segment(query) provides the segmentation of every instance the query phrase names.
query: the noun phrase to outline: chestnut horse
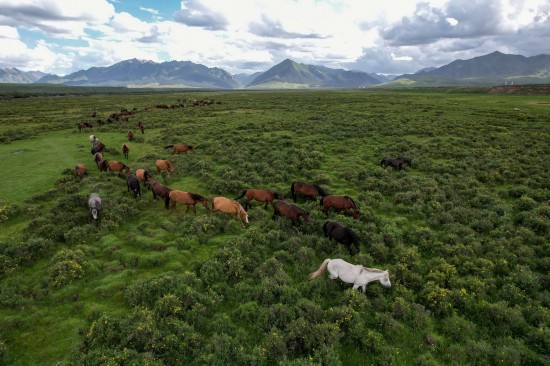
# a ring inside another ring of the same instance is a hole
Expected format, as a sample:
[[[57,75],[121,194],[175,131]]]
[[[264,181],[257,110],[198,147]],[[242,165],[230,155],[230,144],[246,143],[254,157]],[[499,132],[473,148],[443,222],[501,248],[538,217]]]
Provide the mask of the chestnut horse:
[[[124,164],[124,163],[113,160],[112,160],[107,163],[110,171],[118,171],[118,176],[120,176],[120,173],[123,171],[127,174],[131,173],[130,172],[130,168]]]
[[[174,163],[168,160],[156,160],[156,165],[158,173],[161,174],[161,171],[166,171],[168,176],[170,175],[168,174],[174,171]]]
[[[81,132],[84,127],[84,124],[82,123],[76,123],[76,125],[78,129],[79,132]]]
[[[282,200],[283,196],[280,194],[268,189],[249,189],[244,191],[239,197],[235,198],[235,200],[242,198],[244,196],[246,196],[245,209],[248,209],[249,204],[251,200],[255,200],[261,202],[265,202],[264,210],[266,209],[268,204],[272,204],[275,199]]]
[[[177,210],[176,205],[177,203],[188,206],[186,211],[187,213],[192,205],[195,215],[196,213],[196,204],[201,203],[208,210],[208,202],[207,198],[197,194],[189,192],[185,192],[180,190],[172,190],[165,198],[165,207],[169,207],[170,199],[173,202],[171,207]]]
[[[325,192],[319,185],[315,184],[311,184],[300,182],[294,182],[291,186],[291,191],[294,203],[296,201],[297,195],[301,195],[307,197],[313,198],[315,200],[318,195],[322,197],[326,196]]]
[[[129,148],[128,144],[123,144],[122,146],[122,150],[124,155],[126,159],[128,159],[129,153]]]
[[[163,185],[158,181],[153,181],[151,184],[151,188],[153,196],[153,197],[156,201],[157,197],[164,198],[168,197],[169,193],[173,190],[172,189],[168,187]],[[165,201],[165,208],[169,208],[168,207]]]
[[[139,181],[142,182],[143,186],[146,187],[150,185],[150,181],[152,178],[152,176],[144,169],[137,169],[135,172],[136,175]]]
[[[187,151],[192,151],[194,154],[194,147],[190,145],[184,144],[175,144],[173,145],[169,145],[164,148],[165,149],[171,148],[172,150],[172,154],[178,153],[178,154],[183,152],[187,153]]]
[[[308,212],[294,205],[281,200],[273,204],[274,212],[272,218],[274,220],[276,216],[284,216],[290,218],[294,224],[300,224],[301,222],[300,218],[303,218],[305,222],[311,222]]]
[[[351,209],[353,210],[353,218],[358,220],[359,214],[358,208],[355,203],[351,197],[345,196],[328,195],[321,198],[320,203],[323,209],[323,213],[328,217],[328,212],[331,207],[336,211],[343,210],[345,214],[348,214],[348,210]]]
[[[212,202],[212,212],[216,212],[221,211],[221,212],[229,214],[231,218],[236,214],[241,222],[249,223],[248,219],[248,215],[244,208],[237,202],[233,200],[223,197],[213,197]]]
[[[87,176],[86,166],[85,168],[84,164],[77,164],[74,169],[74,173],[76,177],[83,178],[86,174]]]

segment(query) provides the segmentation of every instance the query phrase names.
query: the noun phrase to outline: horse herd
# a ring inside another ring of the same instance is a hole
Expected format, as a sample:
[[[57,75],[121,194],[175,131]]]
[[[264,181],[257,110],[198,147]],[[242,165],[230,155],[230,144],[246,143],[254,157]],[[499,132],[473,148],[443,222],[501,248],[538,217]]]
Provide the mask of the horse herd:
[[[120,178],[122,172],[126,173],[127,191],[132,192],[135,198],[141,197],[141,185],[146,189],[151,189],[154,201],[158,198],[164,199],[164,208],[177,211],[177,204],[187,206],[186,213],[192,208],[196,215],[196,204],[202,205],[206,210],[214,213],[218,211],[227,214],[232,218],[236,216],[242,223],[250,223],[247,211],[253,201],[262,202],[265,210],[269,203],[273,208],[272,220],[280,216],[289,218],[293,224],[311,223],[309,212],[285,200],[283,195],[272,190],[252,188],[244,190],[241,195],[233,199],[220,196],[213,197],[209,207],[209,199],[196,193],[173,189],[164,185],[143,168],[136,169],[134,173],[124,163],[113,160],[105,161],[102,154],[106,146],[100,142],[96,136],[91,135],[92,153],[99,171],[117,171]],[[313,280],[327,270],[331,279],[339,278],[346,283],[354,283],[353,289],[361,288],[365,293],[366,283],[378,280],[385,287],[391,287],[388,270],[384,271],[351,264],[339,259],[326,259],[317,270],[309,275],[309,279]],[[291,184],[290,191],[294,204],[300,197],[315,200],[320,196],[320,208],[328,219],[330,210],[341,211],[346,215],[350,214],[357,220],[360,213],[357,205],[352,198],[346,195],[328,195],[320,185],[296,181]],[[358,236],[352,229],[334,221],[326,221],[322,228],[324,236],[345,246],[351,256],[360,252],[360,241]],[[101,209],[102,199],[96,192],[89,196],[88,204],[92,218],[97,221]],[[412,159],[400,157],[393,159],[383,159],[379,165],[384,168],[390,166],[401,171],[404,164],[412,166]],[[164,171],[167,176],[174,171],[174,163],[166,159],[158,159],[155,163],[159,175]],[[195,152],[193,146],[185,144],[167,145],[164,149],[171,149],[172,154],[191,151]],[[78,164],[75,168],[75,175],[81,177],[87,173],[84,164]],[[124,143],[122,149],[126,159],[128,159],[129,146]],[[244,198],[244,208],[237,200]]]

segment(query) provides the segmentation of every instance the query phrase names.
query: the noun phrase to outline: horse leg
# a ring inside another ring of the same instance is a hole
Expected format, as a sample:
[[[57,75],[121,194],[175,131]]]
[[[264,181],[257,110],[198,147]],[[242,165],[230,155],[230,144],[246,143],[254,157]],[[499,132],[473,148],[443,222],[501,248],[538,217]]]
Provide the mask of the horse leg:
[[[362,288],[362,292],[365,293],[366,293],[366,288],[367,284],[365,284],[361,286]]]
[[[359,287],[359,285],[355,284],[354,285],[352,289],[353,290],[357,290]]]

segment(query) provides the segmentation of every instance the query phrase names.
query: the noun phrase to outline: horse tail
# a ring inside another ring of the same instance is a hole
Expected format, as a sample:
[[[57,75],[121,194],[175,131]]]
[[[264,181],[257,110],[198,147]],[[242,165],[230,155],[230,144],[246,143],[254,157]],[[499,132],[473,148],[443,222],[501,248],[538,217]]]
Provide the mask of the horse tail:
[[[385,162],[385,159],[382,159],[380,163],[380,166],[383,167]]]
[[[294,200],[295,200],[295,190],[294,185],[297,183],[295,182],[294,181],[291,185],[290,189]]]
[[[173,148],[174,145],[169,145],[165,147],[164,148],[164,149]]]
[[[317,271],[310,273],[308,277],[310,281],[318,277],[322,274],[324,273],[327,268],[330,259],[325,259],[325,260],[321,265]]]
[[[323,202],[325,198],[325,196],[323,196],[320,200],[320,206],[323,206]]]
[[[235,200],[239,199],[243,197],[244,197],[244,196],[247,192],[247,190],[244,190],[240,196],[234,199]]]
[[[165,199],[165,208],[167,209],[169,208],[170,198],[170,194],[168,194],[170,193],[166,194]]]

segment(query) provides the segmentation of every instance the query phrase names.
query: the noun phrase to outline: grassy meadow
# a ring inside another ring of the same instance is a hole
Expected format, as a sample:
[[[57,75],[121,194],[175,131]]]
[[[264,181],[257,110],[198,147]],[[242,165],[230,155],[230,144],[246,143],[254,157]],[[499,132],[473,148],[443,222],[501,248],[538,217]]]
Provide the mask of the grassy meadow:
[[[34,89],[1,87],[0,107],[0,273],[0,364],[11,365],[275,365],[546,365],[550,363],[550,97],[546,95],[488,95],[485,90],[438,89],[331,91],[130,91],[119,89]],[[127,189],[125,177],[98,171],[90,153],[89,134],[94,133],[108,148],[104,159],[122,161],[133,170],[143,167],[166,186],[207,196],[237,197],[247,188],[271,188],[291,200],[290,185],[295,181],[317,183],[330,194],[351,196],[361,209],[359,220],[331,211],[328,218],[352,228],[361,239],[361,253],[351,257],[343,246],[323,237],[322,226],[327,219],[317,201],[301,199],[295,204],[311,212],[312,224],[294,225],[283,216],[272,221],[273,208],[256,202],[249,210],[249,226],[198,205],[197,214],[168,210],[145,189],[137,200]],[[390,269],[391,289],[372,282],[364,294],[325,274],[311,282],[306,278],[327,258],[339,258],[371,268]],[[380,168],[381,158],[409,156],[414,164],[400,171]],[[124,109],[136,112],[128,120],[97,126],[96,119]],[[92,191],[104,198],[99,220],[93,222],[86,201]],[[165,146],[181,142],[195,146],[196,153],[171,156]],[[157,174],[154,160],[169,158],[176,164],[171,176]],[[80,162],[88,166],[88,175],[82,179],[74,177],[73,167]],[[93,122],[94,132],[76,129],[77,122]],[[124,159],[120,145],[130,143],[129,160]],[[215,102],[201,107],[190,106],[195,99]],[[135,140],[129,143],[125,134],[131,129],[137,132]],[[186,105],[178,108],[149,108],[162,105]],[[140,120],[146,128],[143,136],[136,125]]]

